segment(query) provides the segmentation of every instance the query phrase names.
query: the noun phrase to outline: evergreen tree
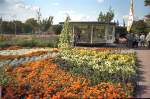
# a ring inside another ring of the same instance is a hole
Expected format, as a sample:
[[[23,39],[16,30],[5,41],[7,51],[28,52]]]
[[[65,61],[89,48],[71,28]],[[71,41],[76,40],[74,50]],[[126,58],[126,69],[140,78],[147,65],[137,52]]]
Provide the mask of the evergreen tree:
[[[115,25],[116,23],[116,21],[114,20]]]
[[[71,46],[71,31],[69,21],[70,21],[70,17],[68,16],[65,21],[63,27],[63,28],[60,35],[58,47],[61,48],[70,48]]]
[[[123,18],[123,27],[126,27],[125,20]]]
[[[118,19],[116,24],[118,25],[116,26],[119,26],[119,22]]]
[[[106,14],[106,22],[109,23],[112,21],[115,15],[114,16],[114,12],[111,8],[111,6],[109,10]]]
[[[98,18],[98,22],[104,22],[105,21],[104,16],[102,12],[101,11]]]
[[[0,32],[2,35],[2,21],[3,21],[1,16],[0,19]]]
[[[101,12],[100,13],[98,17],[98,22],[101,22],[110,23],[113,19],[115,15],[114,16],[114,11],[110,8],[108,12],[105,13]]]

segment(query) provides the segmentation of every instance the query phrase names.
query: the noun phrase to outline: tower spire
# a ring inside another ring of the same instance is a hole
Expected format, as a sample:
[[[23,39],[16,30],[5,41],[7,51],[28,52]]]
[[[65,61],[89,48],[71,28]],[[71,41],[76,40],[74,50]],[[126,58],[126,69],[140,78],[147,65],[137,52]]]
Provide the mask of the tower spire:
[[[127,29],[128,32],[130,32],[133,22],[134,18],[134,4],[133,0],[131,0],[130,9],[128,20]]]

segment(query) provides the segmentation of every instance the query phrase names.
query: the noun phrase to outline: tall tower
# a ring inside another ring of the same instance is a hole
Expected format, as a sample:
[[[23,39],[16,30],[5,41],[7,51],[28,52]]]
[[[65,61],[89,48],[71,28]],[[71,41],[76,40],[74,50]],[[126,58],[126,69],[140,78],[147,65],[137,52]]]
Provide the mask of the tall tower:
[[[131,0],[130,9],[128,20],[127,29],[128,32],[130,32],[133,22],[134,18],[134,4],[133,0]]]

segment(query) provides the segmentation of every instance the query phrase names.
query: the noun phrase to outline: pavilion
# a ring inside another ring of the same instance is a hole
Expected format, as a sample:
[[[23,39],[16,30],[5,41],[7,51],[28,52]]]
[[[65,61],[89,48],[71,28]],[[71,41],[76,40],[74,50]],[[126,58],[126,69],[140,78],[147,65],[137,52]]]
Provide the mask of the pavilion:
[[[114,23],[107,23],[94,21],[90,22],[92,21],[88,22],[90,21],[86,22],[70,22],[71,29],[74,40],[75,43],[78,44],[99,44],[114,43],[115,39],[115,30],[116,24]],[[63,22],[60,22],[60,24],[63,24]]]

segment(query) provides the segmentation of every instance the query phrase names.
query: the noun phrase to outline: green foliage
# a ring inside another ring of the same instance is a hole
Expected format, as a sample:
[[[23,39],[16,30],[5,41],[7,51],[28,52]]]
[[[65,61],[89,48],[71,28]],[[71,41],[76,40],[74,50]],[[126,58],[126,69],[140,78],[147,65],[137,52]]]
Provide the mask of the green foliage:
[[[116,25],[119,26],[119,21],[117,19]]]
[[[40,23],[41,30],[45,32],[48,31],[48,30],[51,26],[53,22],[53,17],[51,16],[47,19],[43,19]]]
[[[4,40],[0,42],[0,47],[4,48],[3,47],[13,46],[17,46],[30,47],[57,47],[58,43],[58,36],[49,37],[47,38],[43,38],[34,36],[30,39],[23,38],[17,37],[15,38],[11,37],[11,39],[7,38],[9,40],[5,40],[4,42]]]
[[[101,11],[98,17],[98,22],[103,22],[110,23],[113,19],[115,15],[114,16],[114,11],[110,8],[108,12],[106,12],[106,14],[102,12]]]
[[[32,33],[33,33],[38,29],[38,25],[37,20],[33,19],[35,18],[29,18],[31,19],[27,19],[25,23],[28,28],[28,29],[32,29]]]
[[[98,22],[105,22],[105,14],[102,13],[104,12],[100,12],[98,19]]]
[[[18,46],[29,47],[57,47],[57,40],[49,40],[37,39],[38,38],[30,40],[25,40],[20,42],[17,44]]]
[[[16,25],[16,33],[22,33],[23,25],[24,24],[20,21],[9,21],[11,22],[7,21],[2,21],[1,24],[1,32],[8,34],[6,33],[9,33],[14,34],[15,32],[15,23]]]
[[[62,25],[53,25],[52,28],[52,32],[53,30],[56,35],[57,35],[61,33],[62,29]]]
[[[145,24],[144,20],[137,20],[139,21],[134,21],[133,24],[131,31],[134,33],[146,33],[146,22]]]
[[[150,30],[150,12],[147,16],[146,14],[146,22],[147,26],[146,31],[149,32]],[[150,6],[150,0],[145,0],[145,6]]]
[[[16,30],[17,34],[24,33],[32,33],[30,32],[35,33],[37,31],[39,31],[39,29],[43,31],[44,32],[48,31],[48,29],[52,26],[53,22],[53,18],[51,15],[48,19],[44,19],[38,23],[38,21],[36,19],[32,18],[27,19],[24,23],[20,21],[3,21],[1,17],[0,20],[0,32],[4,33],[5,34],[14,34],[15,30],[15,23],[16,25]]]
[[[123,18],[123,27],[126,27],[125,20]]]
[[[9,47],[7,46],[12,46],[13,45],[12,42],[8,41],[3,41],[5,42],[0,42],[0,48]]]
[[[58,47],[61,48],[69,48],[71,45],[71,31],[69,22],[70,18],[68,17],[67,17],[64,23],[63,28],[60,35]]]
[[[150,0],[145,0],[145,6],[150,6]]]
[[[146,31],[149,32],[150,30],[150,14],[148,15],[146,15],[146,21],[145,19],[146,27]]]

